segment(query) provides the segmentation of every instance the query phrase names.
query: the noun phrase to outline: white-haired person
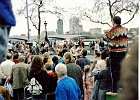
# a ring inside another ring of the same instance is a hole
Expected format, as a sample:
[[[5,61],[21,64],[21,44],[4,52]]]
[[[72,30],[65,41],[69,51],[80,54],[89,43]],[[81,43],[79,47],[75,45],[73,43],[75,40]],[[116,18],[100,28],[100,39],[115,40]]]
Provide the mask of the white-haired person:
[[[106,64],[105,60],[99,60],[96,65],[96,69],[98,70],[98,73],[94,75],[96,80],[95,83],[95,87],[94,85],[93,92],[91,98],[91,100],[95,100],[93,99],[98,98],[98,100],[106,100],[106,92],[107,92],[111,91],[112,87],[112,82],[111,73],[109,69]]]
[[[58,77],[58,82],[55,93],[56,97],[56,100],[80,100],[81,98],[81,92],[79,87],[76,82],[73,78],[67,76],[67,68],[65,64],[60,63],[56,65],[55,70],[56,73]]]

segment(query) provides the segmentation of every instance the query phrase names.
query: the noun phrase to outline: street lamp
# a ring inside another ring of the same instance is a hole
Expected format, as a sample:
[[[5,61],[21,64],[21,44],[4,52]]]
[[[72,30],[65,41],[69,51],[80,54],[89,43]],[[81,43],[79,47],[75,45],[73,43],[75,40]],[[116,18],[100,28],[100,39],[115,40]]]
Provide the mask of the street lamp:
[[[47,22],[45,20],[44,25],[45,25],[45,29],[46,31]]]
[[[47,25],[47,22],[45,21],[44,23],[46,35],[45,33],[45,40],[48,44],[49,40],[48,42],[47,30],[47,27],[46,29]]]

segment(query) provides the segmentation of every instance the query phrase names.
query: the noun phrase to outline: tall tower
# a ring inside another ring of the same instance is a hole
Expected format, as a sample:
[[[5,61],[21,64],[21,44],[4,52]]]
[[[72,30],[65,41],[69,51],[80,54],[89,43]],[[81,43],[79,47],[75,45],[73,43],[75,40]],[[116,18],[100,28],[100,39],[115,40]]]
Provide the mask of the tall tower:
[[[57,31],[58,35],[64,34],[63,33],[63,20],[59,18],[57,22]]]
[[[84,26],[80,25],[80,19],[77,17],[73,17],[69,19],[69,25],[70,33],[74,34],[78,34],[83,31],[83,27]]]

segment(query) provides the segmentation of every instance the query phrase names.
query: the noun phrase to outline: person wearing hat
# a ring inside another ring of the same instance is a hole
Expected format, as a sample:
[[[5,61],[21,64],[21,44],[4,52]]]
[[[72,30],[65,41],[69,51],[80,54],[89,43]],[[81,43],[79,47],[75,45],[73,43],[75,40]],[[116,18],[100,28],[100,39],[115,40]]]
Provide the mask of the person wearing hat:
[[[112,24],[113,26],[111,30],[109,32],[105,34],[103,39],[108,42],[108,47],[110,48],[108,48],[110,53],[111,67],[110,66],[111,70],[113,83],[112,86],[113,84],[112,88],[112,92],[118,93],[117,92],[117,91],[120,87],[119,85],[118,87],[118,82],[120,79],[120,64],[122,60],[125,56],[126,54],[128,41],[127,32],[125,28],[121,26],[121,18],[118,16],[114,16],[112,20]]]

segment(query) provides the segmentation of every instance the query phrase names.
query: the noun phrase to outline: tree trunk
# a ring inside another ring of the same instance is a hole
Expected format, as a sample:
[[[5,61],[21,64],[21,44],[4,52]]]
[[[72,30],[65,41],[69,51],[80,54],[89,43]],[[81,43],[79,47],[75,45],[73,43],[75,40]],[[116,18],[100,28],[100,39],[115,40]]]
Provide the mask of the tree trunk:
[[[40,52],[40,31],[41,23],[40,10],[40,5],[38,8],[38,38],[39,50],[39,54]]]

